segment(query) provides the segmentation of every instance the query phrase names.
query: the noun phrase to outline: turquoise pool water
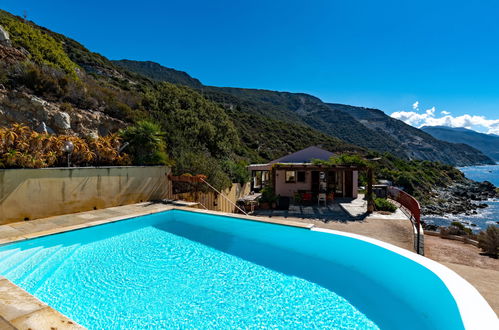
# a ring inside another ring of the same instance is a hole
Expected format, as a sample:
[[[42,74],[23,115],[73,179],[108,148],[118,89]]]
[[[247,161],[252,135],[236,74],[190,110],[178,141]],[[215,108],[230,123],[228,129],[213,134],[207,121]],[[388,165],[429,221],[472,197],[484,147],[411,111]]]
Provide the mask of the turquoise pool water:
[[[410,260],[378,246],[347,237],[290,227],[177,210],[157,214],[7,245],[0,247],[0,274],[89,329],[196,328],[270,328],[419,329],[463,329],[462,323],[454,300],[441,280],[429,270]]]

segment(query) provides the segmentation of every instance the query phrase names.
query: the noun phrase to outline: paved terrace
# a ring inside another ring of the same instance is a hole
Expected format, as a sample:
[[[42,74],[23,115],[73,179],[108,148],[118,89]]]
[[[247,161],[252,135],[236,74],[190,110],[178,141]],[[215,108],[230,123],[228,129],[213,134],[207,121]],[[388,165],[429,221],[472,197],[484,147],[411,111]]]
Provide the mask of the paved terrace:
[[[89,227],[168,210],[174,208],[186,209],[186,207],[160,203],[141,203],[98,210],[58,216],[41,219],[8,224],[0,226],[0,244],[3,244]],[[21,329],[80,329],[83,328],[76,323],[12,283],[7,279],[0,277],[0,329],[14,329],[13,327]],[[393,219],[382,219],[372,216],[352,221],[345,220],[337,221],[326,221],[303,217],[293,217],[273,215],[270,217],[251,217],[251,220],[268,222],[305,228],[316,226],[355,233],[379,239],[407,249],[412,250],[412,228],[409,220]],[[330,214],[342,214],[340,209],[332,204]],[[249,219],[245,216],[224,213],[227,215]],[[202,212],[225,214],[219,212],[196,210]],[[314,212],[322,212],[325,210],[314,210]]]
[[[334,202],[319,206],[317,204],[307,205],[290,205],[289,210],[256,210],[254,214],[259,217],[266,217],[270,219],[287,220],[311,224],[317,227],[325,228],[358,234],[378,239],[412,251],[414,246],[413,229],[410,221],[404,213],[399,209],[395,212],[391,214],[377,212],[367,215],[367,201],[363,199],[364,195],[359,195],[357,199],[341,198],[337,198]]]

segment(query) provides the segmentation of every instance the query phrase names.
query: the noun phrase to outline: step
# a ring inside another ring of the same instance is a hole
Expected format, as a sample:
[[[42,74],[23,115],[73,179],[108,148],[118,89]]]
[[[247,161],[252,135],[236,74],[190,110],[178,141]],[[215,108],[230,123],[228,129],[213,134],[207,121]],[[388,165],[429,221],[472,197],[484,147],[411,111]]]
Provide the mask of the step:
[[[20,249],[16,248],[14,249],[8,249],[0,251],[0,264],[5,260],[14,254],[20,251]]]
[[[62,248],[62,244],[42,249],[24,262],[20,264],[14,268],[4,273],[4,276],[15,282],[21,281],[43,264],[50,261],[51,257],[60,249]]]
[[[16,283],[22,287],[27,291],[33,294],[43,285],[45,281],[51,277],[63,264],[67,260],[70,258],[80,245],[79,244],[75,244],[70,246],[64,246],[55,252],[51,257],[41,264],[36,267],[36,268],[20,281]]]
[[[17,249],[16,253],[11,254],[4,259],[0,263],[0,274],[3,275],[7,272],[14,268],[18,265],[22,263],[42,249],[42,247],[35,247],[25,250]]]

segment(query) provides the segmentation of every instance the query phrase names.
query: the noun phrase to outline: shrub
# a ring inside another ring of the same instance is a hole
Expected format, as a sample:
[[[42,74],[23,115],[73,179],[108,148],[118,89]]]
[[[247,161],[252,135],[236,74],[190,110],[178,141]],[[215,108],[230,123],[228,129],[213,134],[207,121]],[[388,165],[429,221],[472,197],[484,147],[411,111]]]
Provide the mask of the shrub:
[[[461,236],[469,236],[473,235],[471,229],[464,227],[464,225],[458,222],[452,222],[450,226],[440,228],[440,233],[442,237],[445,237],[450,235]]]
[[[166,145],[163,139],[164,134],[161,130],[159,125],[148,121],[139,121],[138,123],[123,130],[119,134],[129,145],[127,151],[131,156],[135,165],[163,165],[172,163],[167,154],[166,153]]]
[[[75,77],[77,65],[69,59],[63,48],[62,43],[57,41],[46,33],[32,26],[32,25],[5,12],[0,12],[0,24],[7,29],[9,33],[14,46],[22,47],[29,52],[29,57],[35,62],[39,64],[44,64],[63,69],[67,73]]]
[[[75,136],[63,135],[59,136],[39,133],[33,131],[27,127],[20,124],[14,124],[9,128],[0,128],[0,166],[8,168],[41,168],[55,166],[67,166],[67,159],[63,149],[64,144],[69,141],[73,143],[74,149],[70,156],[71,164],[78,166],[121,165],[128,165],[130,162],[127,154],[119,154],[118,150],[121,144],[121,140],[115,135],[100,137],[94,140],[86,140]]]
[[[452,235],[461,235],[459,236],[466,235],[472,235],[472,231],[471,229],[466,227],[461,223],[457,221],[453,221],[455,222],[451,222],[451,227],[453,227],[452,231],[457,232]]]
[[[497,258],[499,254],[499,228],[493,225],[489,225],[485,231],[480,232],[478,237],[479,247],[486,253],[490,255],[495,258]]]
[[[260,203],[273,203],[278,201],[279,196],[276,195],[272,187],[268,186],[265,186],[261,191]]]
[[[375,198],[374,201],[376,210],[381,211],[395,212],[397,209],[397,207],[386,199],[384,198]]]
[[[223,163],[224,170],[228,173],[228,174],[233,183],[239,183],[242,185],[250,181],[250,176],[249,172],[247,168],[248,163],[241,161],[237,162],[229,160],[228,160]]]
[[[190,152],[188,151],[181,154],[175,158],[175,165],[173,169],[175,175],[180,175],[188,173],[192,175],[197,175],[201,174],[207,177],[206,181],[218,190],[221,191],[227,188],[231,187],[231,181],[229,177],[225,172],[220,164],[220,162],[206,153],[200,152]],[[209,191],[208,187],[204,184],[199,186],[200,190]]]

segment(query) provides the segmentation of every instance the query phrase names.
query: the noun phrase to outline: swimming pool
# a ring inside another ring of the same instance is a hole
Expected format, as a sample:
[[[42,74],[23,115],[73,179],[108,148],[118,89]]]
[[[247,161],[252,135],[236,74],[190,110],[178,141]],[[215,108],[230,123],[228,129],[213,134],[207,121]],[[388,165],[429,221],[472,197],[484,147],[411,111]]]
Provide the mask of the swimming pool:
[[[160,213],[16,243],[0,247],[0,274],[54,308],[90,329],[157,328],[226,328],[230,327],[245,328],[265,327],[290,328],[314,327],[384,329],[459,329],[472,326],[484,329],[493,313],[480,295],[465,281],[444,267],[427,259],[377,241],[355,236],[319,230],[311,230],[197,212],[172,210]]]

